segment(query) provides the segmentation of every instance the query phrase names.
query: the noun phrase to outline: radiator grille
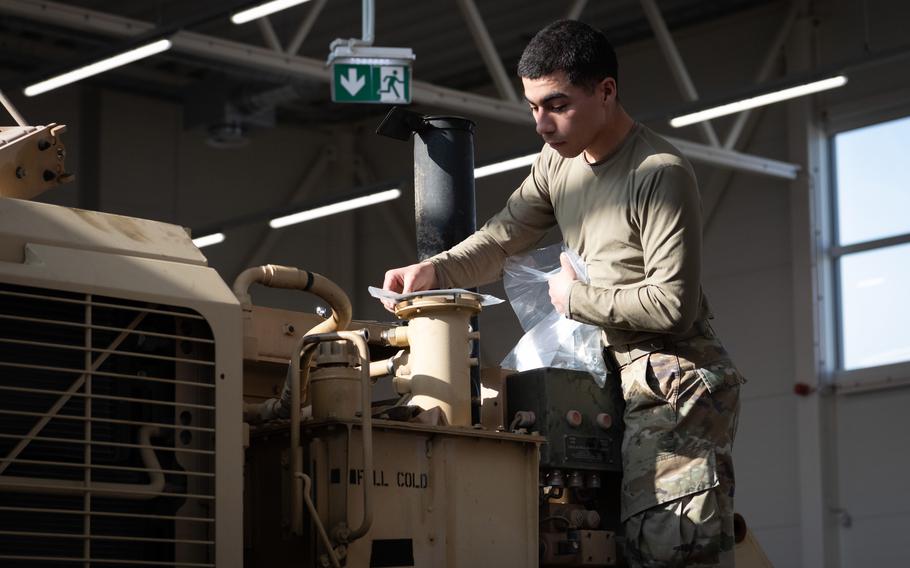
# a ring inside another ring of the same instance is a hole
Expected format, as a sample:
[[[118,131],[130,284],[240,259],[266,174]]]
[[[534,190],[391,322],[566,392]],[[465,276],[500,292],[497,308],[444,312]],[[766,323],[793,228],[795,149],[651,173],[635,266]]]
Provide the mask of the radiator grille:
[[[214,566],[215,464],[215,377],[214,342],[210,327],[201,314],[185,308],[92,295],[5,284],[0,284],[0,566],[61,567]]]

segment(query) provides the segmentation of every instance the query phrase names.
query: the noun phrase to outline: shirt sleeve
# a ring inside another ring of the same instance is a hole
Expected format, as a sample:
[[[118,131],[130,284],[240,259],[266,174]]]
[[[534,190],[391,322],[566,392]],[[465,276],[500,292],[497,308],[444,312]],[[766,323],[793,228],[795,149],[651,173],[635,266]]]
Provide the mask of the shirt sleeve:
[[[665,333],[683,333],[693,326],[700,307],[700,279],[702,247],[700,202],[695,178],[691,171],[682,165],[666,165],[645,176],[633,198],[640,234],[645,276],[642,282],[627,286],[603,287],[576,282],[570,290],[568,312],[572,319],[606,328]]]
[[[429,259],[435,267],[439,288],[456,287],[471,287],[495,281],[501,278],[503,264],[508,257],[526,251],[539,241],[556,223],[548,185],[546,152],[542,151],[533,164],[530,174],[508,199],[504,208],[495,215],[478,231],[454,247]]]

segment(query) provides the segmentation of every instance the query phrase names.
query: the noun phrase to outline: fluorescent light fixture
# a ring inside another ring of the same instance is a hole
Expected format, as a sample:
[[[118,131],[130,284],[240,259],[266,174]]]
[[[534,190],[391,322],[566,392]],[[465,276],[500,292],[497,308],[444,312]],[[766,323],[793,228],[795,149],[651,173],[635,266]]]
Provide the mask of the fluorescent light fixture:
[[[231,16],[231,21],[235,24],[240,25],[289,8],[306,2],[310,0],[273,0],[239,12]]]
[[[197,248],[201,248],[221,243],[225,240],[225,235],[219,232],[199,237],[191,240]]]
[[[31,85],[24,89],[24,94],[29,97],[37,95],[109,70],[143,59],[170,49],[173,44],[167,39],[161,39],[125,52]]]
[[[475,179],[531,165],[539,154],[536,153],[480,167],[474,170],[474,175]]]
[[[327,205],[270,220],[268,225],[275,229],[355,209],[399,198],[402,192],[398,189],[388,190]]]
[[[840,87],[847,83],[847,76],[841,75],[797,86],[750,98],[677,117],[670,120],[670,125],[677,128],[758,107],[822,91]]]

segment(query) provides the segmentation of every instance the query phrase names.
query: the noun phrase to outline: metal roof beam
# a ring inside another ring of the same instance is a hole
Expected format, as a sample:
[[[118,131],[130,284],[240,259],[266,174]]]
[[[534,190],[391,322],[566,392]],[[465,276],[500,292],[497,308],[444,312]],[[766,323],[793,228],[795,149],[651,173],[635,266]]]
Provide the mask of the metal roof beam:
[[[574,20],[578,20],[587,4],[587,0],[574,0],[573,4],[570,7],[565,17],[567,19]]]
[[[322,182],[329,163],[333,161],[335,156],[335,149],[330,146],[321,151],[305,170],[303,177],[297,185],[286,197],[282,203],[289,208],[296,204],[303,203],[318,183]],[[268,256],[284,233],[265,226],[260,231],[254,244],[250,248],[244,259],[238,266],[235,276],[248,267],[261,265],[268,261]]]
[[[799,165],[761,157],[719,147],[711,146],[682,139],[665,136],[665,139],[675,146],[692,161],[702,162],[718,166],[767,175],[791,180],[796,179],[801,168]]]
[[[328,0],[316,0],[301,23],[286,50],[289,55],[296,55],[299,51],[303,43],[310,32],[316,20],[325,6]]]
[[[323,61],[280,53],[265,48],[190,32],[182,31],[172,37],[175,50],[226,63],[328,83],[332,76]],[[121,37],[129,37],[150,31],[154,26],[149,23],[42,0],[3,0],[0,4],[0,12],[88,32],[100,33]],[[414,102],[516,124],[528,125],[533,121],[526,105],[416,81],[412,85]],[[714,165],[794,180],[800,167],[796,165],[675,138],[668,139],[691,159]]]
[[[277,52],[284,53],[281,43],[273,26],[270,19],[266,16],[258,19],[256,21],[265,42],[270,48]]]
[[[655,0],[641,0],[641,4],[653,30],[659,46],[665,57],[675,81],[683,96],[689,102],[697,101],[699,97],[694,85],[675,43],[668,29]],[[721,145],[719,139],[710,122],[705,121],[697,124],[710,145],[715,146]]]
[[[755,83],[760,84],[769,78],[774,68],[775,63],[789,36],[795,22],[801,3],[797,0],[793,0],[784,21],[775,37],[755,78]],[[737,115],[733,124],[728,132],[723,146],[728,149],[736,149],[741,134],[754,109],[750,109],[742,112]]]
[[[322,60],[278,53],[270,49],[192,32],[181,31],[172,36],[173,50],[260,71],[267,71],[302,79],[315,80],[327,83],[331,81],[331,74]],[[3,0],[0,4],[0,12],[87,32],[105,34],[120,37],[132,37],[153,30],[154,24],[43,0]],[[412,84],[412,100],[419,103],[509,122],[527,123],[531,118],[525,105],[439,86],[415,80]]]
[[[461,10],[467,23],[472,36],[499,93],[502,98],[514,102],[520,102],[520,99],[503,65],[496,48],[479,12],[474,0],[457,0],[456,2]]]
[[[703,234],[708,235],[714,225],[719,207],[732,183],[734,170],[718,170],[712,175],[702,189],[703,202]],[[766,81],[772,72],[777,56],[782,49],[794,25],[801,4],[800,0],[793,0],[789,10],[775,38],[772,42],[765,59],[756,76],[756,84]],[[724,144],[724,149],[743,150],[748,144],[759,119],[767,107],[754,108],[738,114],[734,123],[728,132]]]

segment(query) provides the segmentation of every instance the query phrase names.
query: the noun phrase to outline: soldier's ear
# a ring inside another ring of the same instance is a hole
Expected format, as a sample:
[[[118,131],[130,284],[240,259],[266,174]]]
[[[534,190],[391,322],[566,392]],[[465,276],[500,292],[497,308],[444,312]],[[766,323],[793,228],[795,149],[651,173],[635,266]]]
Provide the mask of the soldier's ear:
[[[611,98],[615,98],[617,93],[617,88],[616,83],[614,78],[610,77],[605,77],[599,84],[599,89],[601,92],[604,102],[608,101]]]

